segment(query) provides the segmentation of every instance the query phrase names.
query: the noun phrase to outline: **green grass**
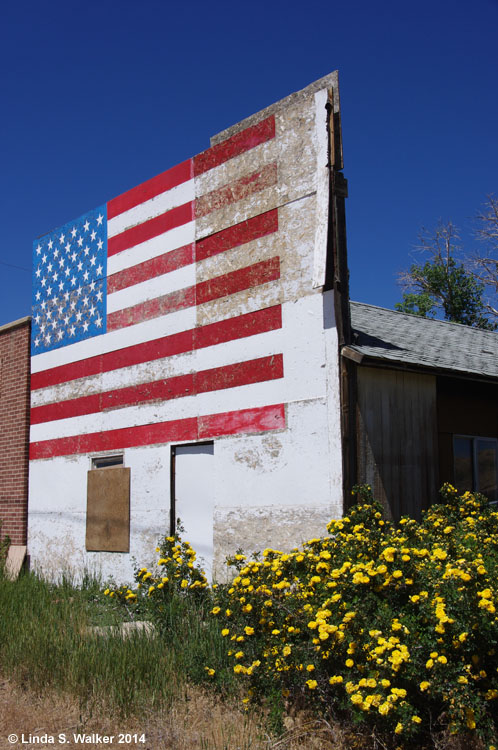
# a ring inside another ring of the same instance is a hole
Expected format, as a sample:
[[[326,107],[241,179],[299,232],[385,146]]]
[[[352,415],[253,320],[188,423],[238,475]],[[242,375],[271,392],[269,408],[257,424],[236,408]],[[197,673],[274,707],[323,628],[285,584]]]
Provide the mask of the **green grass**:
[[[122,715],[171,702],[181,683],[174,655],[158,634],[152,636],[137,632],[124,639],[116,632],[103,636],[91,635],[91,625],[117,625],[123,618],[123,613],[116,609],[100,595],[95,583],[76,589],[66,581],[57,586],[51,585],[32,574],[24,574],[15,583],[0,577],[0,662],[4,673],[20,683],[28,683],[32,689],[42,691],[47,687],[76,695],[84,706],[103,699]]]

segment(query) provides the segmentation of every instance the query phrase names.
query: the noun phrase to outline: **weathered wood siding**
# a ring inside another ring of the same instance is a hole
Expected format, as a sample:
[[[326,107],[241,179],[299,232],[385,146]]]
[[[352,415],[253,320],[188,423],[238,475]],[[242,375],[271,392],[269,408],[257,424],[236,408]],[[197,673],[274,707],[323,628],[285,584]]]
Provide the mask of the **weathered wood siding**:
[[[377,368],[359,367],[357,373],[358,377],[357,436],[357,473],[359,482],[370,484],[376,498],[385,506],[388,516],[397,519],[406,514],[418,518],[422,509],[427,507],[435,499],[437,487],[436,376]]]

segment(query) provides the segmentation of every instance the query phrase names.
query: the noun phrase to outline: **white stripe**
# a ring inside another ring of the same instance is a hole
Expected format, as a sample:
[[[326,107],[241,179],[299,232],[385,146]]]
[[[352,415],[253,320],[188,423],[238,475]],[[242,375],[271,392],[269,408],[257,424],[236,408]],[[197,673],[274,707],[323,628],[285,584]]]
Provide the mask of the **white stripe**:
[[[32,407],[76,398],[82,395],[90,395],[185,374],[223,366],[280,353],[283,345],[282,329],[277,329],[242,339],[238,339],[178,355],[103,373],[84,379],[69,382],[33,391],[31,395],[31,403]]]
[[[170,251],[192,243],[195,239],[195,222],[192,221],[174,228],[164,233],[109,257],[107,261],[107,274],[108,276],[161,255]]]
[[[31,358],[31,373],[37,373],[53,367],[67,364],[146,342],[169,335],[193,328],[196,323],[196,308],[192,307],[141,323],[105,334],[58,349],[36,355]]]
[[[108,295],[107,300],[107,312],[110,313],[127,308],[148,300],[165,295],[174,291],[178,291],[195,284],[196,278],[195,264],[190,265],[180,268],[163,275],[155,277]]]
[[[172,188],[108,220],[108,237],[113,237],[130,228],[162,214],[175,207],[178,207],[195,199],[195,191],[194,178]]]

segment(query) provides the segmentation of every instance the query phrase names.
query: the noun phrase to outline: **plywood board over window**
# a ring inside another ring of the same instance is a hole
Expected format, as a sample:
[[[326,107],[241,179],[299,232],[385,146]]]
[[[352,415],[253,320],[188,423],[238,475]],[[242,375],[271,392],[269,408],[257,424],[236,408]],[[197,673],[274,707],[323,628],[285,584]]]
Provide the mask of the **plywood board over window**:
[[[95,469],[88,471],[87,502],[86,546],[87,551],[129,552],[130,526],[130,469],[120,466],[104,469]]]

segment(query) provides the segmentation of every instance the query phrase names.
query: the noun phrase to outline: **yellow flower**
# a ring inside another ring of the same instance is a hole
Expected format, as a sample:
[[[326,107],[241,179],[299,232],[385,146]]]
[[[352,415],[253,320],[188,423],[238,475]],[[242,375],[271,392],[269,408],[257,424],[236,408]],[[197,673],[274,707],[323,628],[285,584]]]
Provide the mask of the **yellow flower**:
[[[288,656],[291,652],[291,647],[287,645],[283,648],[283,650],[282,652],[284,656]]]
[[[401,734],[403,730],[403,724],[400,722],[398,722],[394,730],[395,734]]]
[[[353,667],[354,665],[354,660],[350,659],[347,659],[345,663],[345,665],[349,668]]]
[[[188,581],[184,579],[182,579],[181,584],[180,583],[181,588],[187,588],[188,586]]]
[[[205,667],[205,671],[206,670],[208,675],[211,676],[213,676],[215,674],[215,670],[211,668],[207,667]]]
[[[222,636],[224,637],[228,635],[230,631],[229,630],[228,628],[224,628],[221,632]]]
[[[426,681],[422,681],[419,686],[421,691],[423,692],[427,690],[430,686],[430,682]]]
[[[419,724],[423,721],[422,720],[418,715],[414,715],[411,717],[411,721],[415,723]]]
[[[313,664],[309,664],[306,666],[306,670],[309,672],[311,672],[315,670],[315,666]]]
[[[317,681],[315,680],[311,680],[311,679],[306,681],[306,684],[310,690],[314,690],[317,686]]]

